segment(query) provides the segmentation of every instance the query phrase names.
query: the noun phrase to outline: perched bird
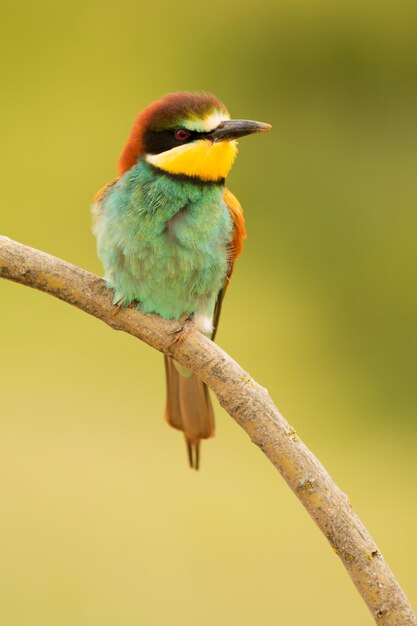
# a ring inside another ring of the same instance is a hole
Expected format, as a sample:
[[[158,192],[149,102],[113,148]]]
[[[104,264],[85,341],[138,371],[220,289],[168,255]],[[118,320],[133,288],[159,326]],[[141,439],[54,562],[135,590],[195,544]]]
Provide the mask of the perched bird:
[[[243,213],[239,202],[225,186],[225,180],[237,155],[237,139],[246,135],[270,130],[271,125],[249,120],[231,120],[226,108],[213,94],[178,92],[165,95],[138,114],[118,162],[118,177],[103,188],[96,196],[93,211],[95,217],[94,232],[97,238],[98,254],[104,265],[107,284],[114,290],[114,304],[125,307],[134,301],[143,313],[155,313],[167,319],[191,320],[200,331],[214,339],[217,328],[223,297],[233,270],[234,262],[242,251],[245,232]],[[206,385],[188,370],[168,357],[165,357],[167,392],[165,417],[170,425],[184,432],[191,467],[198,469],[200,440],[214,435],[214,414]]]

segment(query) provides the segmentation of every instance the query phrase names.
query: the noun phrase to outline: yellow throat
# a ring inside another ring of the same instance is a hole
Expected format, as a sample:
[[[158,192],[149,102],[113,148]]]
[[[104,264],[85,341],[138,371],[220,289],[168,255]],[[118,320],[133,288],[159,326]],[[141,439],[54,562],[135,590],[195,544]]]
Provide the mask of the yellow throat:
[[[207,181],[216,181],[226,178],[233,164],[237,154],[237,144],[236,140],[215,142],[206,139],[202,139],[184,145],[178,146],[162,153],[154,155],[147,155],[146,160],[153,165],[163,170],[172,174],[180,174],[198,178]]]

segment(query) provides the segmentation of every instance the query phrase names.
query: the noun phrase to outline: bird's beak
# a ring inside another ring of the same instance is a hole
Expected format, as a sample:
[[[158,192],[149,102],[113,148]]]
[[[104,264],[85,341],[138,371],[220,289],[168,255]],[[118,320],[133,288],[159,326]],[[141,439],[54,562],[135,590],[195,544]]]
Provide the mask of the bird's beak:
[[[206,137],[212,141],[217,142],[230,140],[239,138],[250,134],[269,131],[272,127],[270,124],[248,120],[227,120],[220,123],[220,125],[211,132],[207,133]]]

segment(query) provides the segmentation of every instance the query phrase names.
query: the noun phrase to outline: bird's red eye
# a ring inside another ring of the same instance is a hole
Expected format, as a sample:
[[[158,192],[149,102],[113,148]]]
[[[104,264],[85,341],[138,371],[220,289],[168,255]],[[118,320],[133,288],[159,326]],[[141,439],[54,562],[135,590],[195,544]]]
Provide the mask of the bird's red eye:
[[[180,141],[184,141],[190,138],[190,132],[185,129],[182,128],[175,131],[175,135],[176,139]]]

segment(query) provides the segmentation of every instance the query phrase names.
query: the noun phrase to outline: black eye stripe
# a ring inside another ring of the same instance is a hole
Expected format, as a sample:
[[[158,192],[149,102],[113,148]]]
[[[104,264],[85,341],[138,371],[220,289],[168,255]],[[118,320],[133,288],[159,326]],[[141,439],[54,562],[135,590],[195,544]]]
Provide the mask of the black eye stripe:
[[[189,133],[189,138],[180,140],[176,136],[176,132],[182,129],[179,126],[174,128],[166,129],[158,131],[147,129],[144,134],[143,141],[143,146],[145,154],[158,154],[184,144],[189,143],[197,139],[205,137],[208,134],[204,132],[193,131],[188,129],[184,129]]]

